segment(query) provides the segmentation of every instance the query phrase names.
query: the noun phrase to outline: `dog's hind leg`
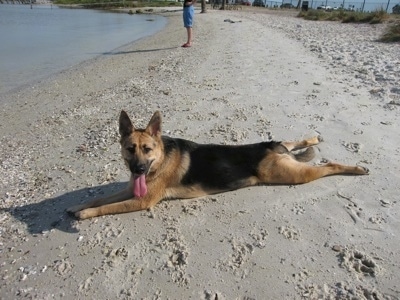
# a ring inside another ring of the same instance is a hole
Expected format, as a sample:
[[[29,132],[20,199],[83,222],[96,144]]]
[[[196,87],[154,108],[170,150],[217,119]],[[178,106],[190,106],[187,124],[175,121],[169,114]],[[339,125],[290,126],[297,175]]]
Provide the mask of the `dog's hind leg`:
[[[281,142],[281,146],[282,144],[289,152],[295,150],[297,150],[310,147],[318,144],[322,141],[322,137],[320,136],[315,136],[315,137],[308,139],[307,139],[300,141],[293,141],[287,142],[289,141],[283,142]]]
[[[330,163],[319,166],[311,166],[305,163],[297,161],[288,154],[275,154],[270,153],[261,163],[258,169],[258,176],[261,183],[280,184],[300,184],[310,182],[319,178],[331,175],[342,174],[365,175],[369,173],[368,169],[358,166],[350,166],[334,163]]]

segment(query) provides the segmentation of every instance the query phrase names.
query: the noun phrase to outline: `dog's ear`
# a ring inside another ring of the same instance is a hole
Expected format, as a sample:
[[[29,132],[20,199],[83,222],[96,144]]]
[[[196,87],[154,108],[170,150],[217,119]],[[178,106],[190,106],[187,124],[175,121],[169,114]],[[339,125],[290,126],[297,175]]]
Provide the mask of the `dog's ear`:
[[[123,110],[122,110],[120,114],[119,123],[119,130],[121,137],[129,136],[134,130],[133,124],[132,123],[127,113]]]
[[[161,134],[161,115],[159,111],[156,111],[153,115],[146,128],[146,132],[152,136],[160,136]]]

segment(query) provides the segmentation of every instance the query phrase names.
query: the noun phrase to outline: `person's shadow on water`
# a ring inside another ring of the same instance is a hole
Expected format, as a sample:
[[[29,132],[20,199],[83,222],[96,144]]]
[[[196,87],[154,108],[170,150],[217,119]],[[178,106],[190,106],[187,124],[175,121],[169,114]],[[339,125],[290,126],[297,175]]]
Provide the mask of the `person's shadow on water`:
[[[98,198],[105,197],[125,188],[127,184],[126,182],[119,182],[117,183],[112,183],[95,187],[89,187],[66,193],[56,197],[47,199],[40,202],[17,207],[13,207],[1,210],[8,212],[16,219],[26,224],[29,233],[34,234],[39,234],[43,232],[55,229],[70,233],[78,232],[74,225],[76,219],[65,211],[69,207]]]

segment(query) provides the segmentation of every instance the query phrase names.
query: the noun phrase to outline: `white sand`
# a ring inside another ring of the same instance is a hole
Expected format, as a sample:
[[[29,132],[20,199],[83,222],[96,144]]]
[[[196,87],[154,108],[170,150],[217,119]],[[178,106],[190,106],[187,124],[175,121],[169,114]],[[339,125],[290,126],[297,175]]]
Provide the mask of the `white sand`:
[[[67,299],[394,299],[400,298],[399,204],[400,161],[399,156],[400,52],[398,44],[388,45],[375,42],[385,25],[361,25],[306,21],[283,14],[257,14],[249,9],[238,12],[210,11],[206,14],[195,14],[195,44],[190,50],[178,47],[186,40],[180,12],[168,13],[169,25],[161,33],[65,72],[48,80],[1,99],[0,124],[1,149],[0,276],[0,298]],[[149,211],[75,221],[64,213],[67,207],[120,189],[129,176],[119,155],[117,120],[120,109],[126,109],[138,126],[144,126],[155,110],[162,110],[164,134],[205,142],[239,144],[271,139],[282,140],[299,139],[321,133],[325,141],[317,149],[316,163],[332,160],[348,164],[360,164],[370,169],[370,176],[335,176],[298,186],[269,186],[255,187],[199,199],[164,202]],[[224,22],[228,18],[236,23]]]

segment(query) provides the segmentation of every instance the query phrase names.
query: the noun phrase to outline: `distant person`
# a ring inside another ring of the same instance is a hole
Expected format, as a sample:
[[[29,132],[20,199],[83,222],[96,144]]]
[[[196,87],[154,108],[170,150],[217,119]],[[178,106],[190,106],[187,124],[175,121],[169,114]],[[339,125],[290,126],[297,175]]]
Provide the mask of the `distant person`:
[[[183,9],[183,17],[184,27],[186,28],[187,32],[187,42],[181,46],[186,48],[192,46],[192,30],[194,15],[194,8],[193,6],[196,2],[196,0],[184,0]]]

